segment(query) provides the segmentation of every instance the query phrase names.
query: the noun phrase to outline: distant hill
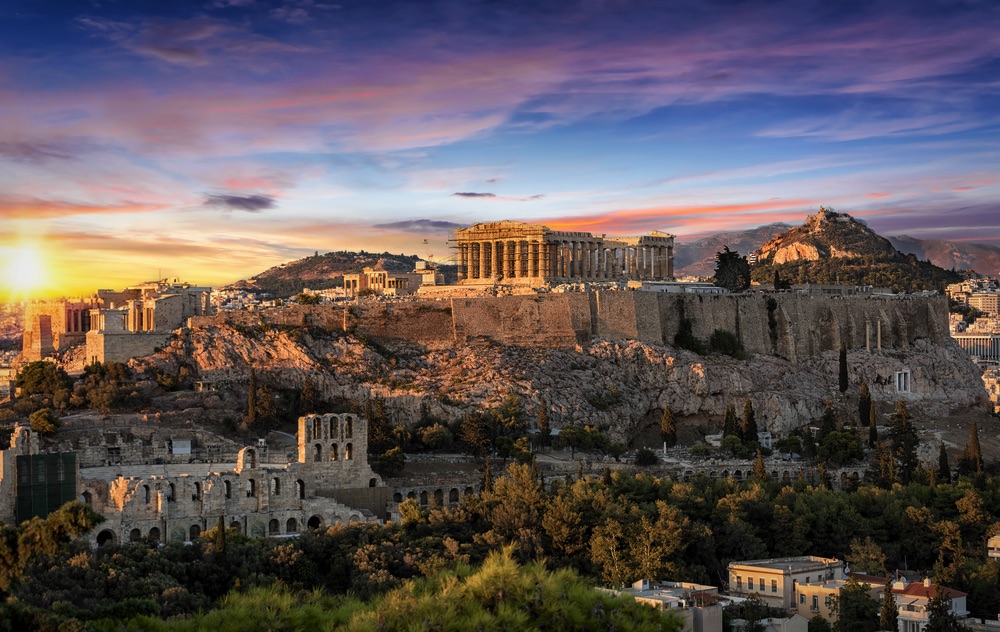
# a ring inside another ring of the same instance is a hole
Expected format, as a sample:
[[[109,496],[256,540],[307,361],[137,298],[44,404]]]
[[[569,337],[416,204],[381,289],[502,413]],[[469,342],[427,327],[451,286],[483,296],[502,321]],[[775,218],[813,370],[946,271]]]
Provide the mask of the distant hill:
[[[896,249],[906,254],[914,254],[918,259],[927,260],[945,269],[966,270],[974,270],[980,274],[992,277],[1000,276],[1000,247],[977,243],[956,242],[934,239],[923,240],[903,235],[889,238]]]
[[[756,250],[767,241],[791,228],[790,224],[776,223],[750,229],[715,234],[690,242],[676,242],[674,250],[674,267],[676,276],[710,277],[715,274],[716,254],[726,246],[744,256]]]
[[[758,260],[752,271],[753,280],[763,283],[772,283],[776,270],[783,280],[793,283],[806,283],[852,285],[870,285],[889,288],[897,291],[942,290],[946,284],[959,280],[960,275],[920,259],[914,254],[905,254],[896,249],[889,240],[881,236],[862,222],[848,215],[821,208],[819,212],[808,217],[803,225],[789,230],[770,239],[759,249]]]
[[[338,251],[305,258],[275,266],[251,278],[231,284],[229,288],[267,292],[278,297],[291,296],[299,292],[305,287],[313,289],[325,289],[343,284],[343,275],[361,272],[366,267],[397,273],[411,272],[420,258],[415,255],[392,254],[387,252],[381,253]]]

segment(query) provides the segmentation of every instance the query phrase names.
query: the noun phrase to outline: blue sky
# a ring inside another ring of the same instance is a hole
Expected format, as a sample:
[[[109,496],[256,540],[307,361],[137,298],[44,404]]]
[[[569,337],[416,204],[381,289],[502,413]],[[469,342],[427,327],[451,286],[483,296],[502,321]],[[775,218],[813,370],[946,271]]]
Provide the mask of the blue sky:
[[[781,221],[797,224],[822,203],[864,219],[881,233],[999,243],[1000,9],[994,2],[644,2],[617,0],[514,2],[381,2],[222,0],[179,2],[6,0],[0,7],[0,253],[23,247],[43,250],[50,273],[44,292],[81,291],[170,274],[201,283],[224,283],[317,250],[368,249],[447,257],[449,229],[478,221],[514,219],[612,235],[664,229],[683,238]]]

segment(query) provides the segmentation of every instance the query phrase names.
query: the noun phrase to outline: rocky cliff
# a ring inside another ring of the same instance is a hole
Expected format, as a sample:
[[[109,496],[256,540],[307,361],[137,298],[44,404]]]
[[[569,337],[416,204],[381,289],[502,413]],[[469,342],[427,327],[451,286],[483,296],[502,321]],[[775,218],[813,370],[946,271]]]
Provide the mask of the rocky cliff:
[[[549,403],[554,424],[593,423],[609,429],[617,437],[626,438],[655,421],[668,403],[678,415],[718,418],[727,405],[752,400],[762,427],[783,432],[821,416],[825,400],[843,403],[846,416],[853,406],[837,392],[838,355],[835,346],[812,353],[808,362],[758,352],[743,361],[720,355],[699,355],[666,345],[619,337],[596,336],[575,347],[509,343],[483,336],[455,342],[444,336],[434,345],[396,337],[374,338],[317,327],[304,328],[289,325],[254,327],[207,324],[181,333],[164,351],[143,361],[169,369],[186,363],[204,377],[244,376],[252,365],[275,387],[302,388],[308,376],[326,400],[360,402],[372,397],[382,397],[397,420],[415,423],[423,407],[436,417],[457,421],[467,409],[495,407],[508,392],[521,396],[533,416],[542,397]],[[863,380],[886,407],[901,397],[928,414],[944,414],[951,407],[973,404],[983,395],[982,381],[962,351],[948,339],[934,341],[925,337],[906,338],[906,345],[877,351],[854,345],[848,356],[853,398]],[[909,369],[913,393],[896,393],[894,374]]]

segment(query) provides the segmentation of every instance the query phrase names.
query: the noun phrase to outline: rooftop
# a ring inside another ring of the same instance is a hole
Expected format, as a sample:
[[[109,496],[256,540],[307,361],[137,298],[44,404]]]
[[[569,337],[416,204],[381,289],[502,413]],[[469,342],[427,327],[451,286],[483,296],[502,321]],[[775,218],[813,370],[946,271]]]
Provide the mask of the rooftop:
[[[843,565],[843,561],[833,558],[824,558],[816,556],[799,556],[795,557],[730,562],[729,568],[740,567],[764,568],[774,570],[796,572],[810,570],[814,568],[825,568],[833,566]]]

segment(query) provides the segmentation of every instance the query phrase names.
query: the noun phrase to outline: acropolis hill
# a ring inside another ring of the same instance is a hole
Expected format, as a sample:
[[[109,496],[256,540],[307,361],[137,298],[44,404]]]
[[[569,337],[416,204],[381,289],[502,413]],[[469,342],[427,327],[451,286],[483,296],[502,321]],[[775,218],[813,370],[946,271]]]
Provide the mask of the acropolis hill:
[[[363,401],[374,396],[383,398],[399,422],[415,422],[423,409],[444,420],[459,419],[468,408],[495,406],[509,391],[522,397],[530,408],[546,397],[556,425],[579,422],[600,424],[622,437],[646,425],[668,404],[680,415],[720,415],[727,404],[751,399],[764,428],[784,432],[822,414],[824,399],[837,397],[837,353],[842,342],[847,346],[852,390],[867,382],[876,400],[889,407],[900,398],[920,403],[919,409],[943,414],[953,407],[974,404],[982,395],[982,384],[973,365],[948,336],[946,325],[947,302],[943,297],[813,297],[791,294],[698,295],[618,291],[369,303],[346,306],[293,306],[255,313],[233,312],[197,318],[160,353],[143,361],[169,369],[183,364],[193,366],[201,377],[246,376],[251,365],[264,370],[275,385],[301,389],[307,376],[329,401]],[[673,347],[682,318],[691,322],[693,334],[704,341],[718,328],[736,334],[750,356],[746,361],[719,355],[700,355]],[[893,376],[907,370],[911,378],[908,393],[898,393]]]

